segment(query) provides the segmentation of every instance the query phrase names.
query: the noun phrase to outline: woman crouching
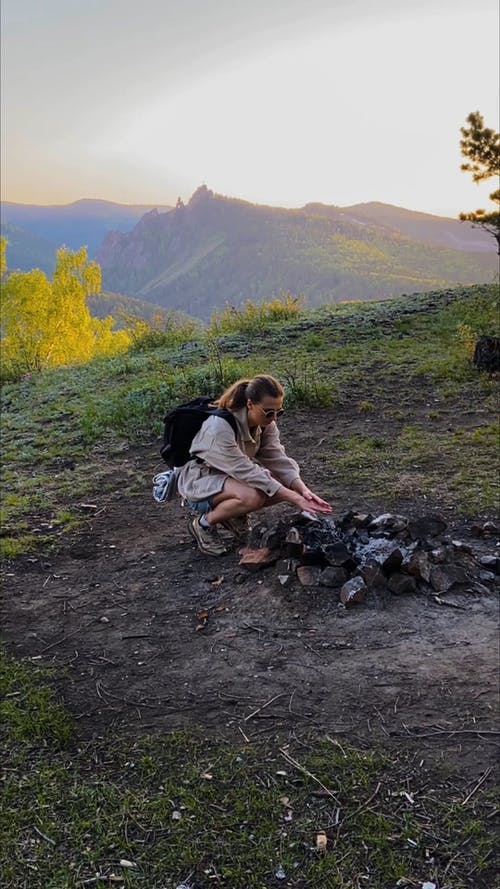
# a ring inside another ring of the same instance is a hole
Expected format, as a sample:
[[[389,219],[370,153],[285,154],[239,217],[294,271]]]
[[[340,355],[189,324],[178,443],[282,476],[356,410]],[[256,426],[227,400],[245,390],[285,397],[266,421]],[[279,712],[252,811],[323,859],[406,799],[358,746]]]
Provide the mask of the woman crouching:
[[[208,418],[194,438],[191,447],[192,459],[180,469],[177,482],[179,492],[196,515],[190,522],[189,530],[201,551],[215,557],[228,551],[217,531],[218,524],[230,530],[237,539],[244,540],[248,528],[247,519],[248,513],[286,501],[301,510],[330,514],[332,507],[309,489],[301,479],[299,465],[287,455],[280,439],[276,421],[283,415],[284,391],[279,382],[270,375],[260,374],[250,380],[242,379],[230,386],[215,403],[218,407],[231,411],[237,422],[237,435],[223,417],[215,415]]]

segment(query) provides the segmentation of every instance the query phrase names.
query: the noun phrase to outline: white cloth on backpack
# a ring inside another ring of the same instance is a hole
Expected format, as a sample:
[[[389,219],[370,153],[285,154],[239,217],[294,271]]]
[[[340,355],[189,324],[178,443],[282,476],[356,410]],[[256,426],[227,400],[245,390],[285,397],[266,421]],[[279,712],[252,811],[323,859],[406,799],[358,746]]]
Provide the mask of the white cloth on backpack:
[[[165,471],[154,476],[153,481],[153,496],[156,502],[160,503],[170,501],[176,493],[177,489],[178,468],[174,468]]]

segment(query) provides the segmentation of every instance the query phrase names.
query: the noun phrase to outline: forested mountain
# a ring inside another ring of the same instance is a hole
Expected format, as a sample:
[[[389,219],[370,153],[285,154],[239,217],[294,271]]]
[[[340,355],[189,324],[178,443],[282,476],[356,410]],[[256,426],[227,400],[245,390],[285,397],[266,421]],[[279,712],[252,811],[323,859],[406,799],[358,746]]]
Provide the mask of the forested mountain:
[[[0,235],[8,241],[7,259],[9,269],[20,269],[26,271],[37,267],[50,276],[53,272],[55,264],[55,246],[48,241],[16,225],[3,222],[0,226]]]
[[[490,281],[498,266],[492,244],[486,253],[473,230],[467,250],[442,246],[443,231],[463,232],[463,242],[467,241],[467,228],[455,221],[432,216],[426,229],[424,215],[385,206],[384,214],[393,220],[392,226],[374,220],[384,205],[362,205],[347,209],[313,204],[297,210],[266,207],[220,196],[201,186],[187,203],[164,215],[154,210],[144,216],[130,233],[108,233],[96,257],[102,266],[104,287],[205,318],[228,303],[236,306],[247,299],[257,301],[285,291],[304,295],[308,305],[351,299],[369,299],[454,285]],[[419,239],[403,234],[403,227],[418,225],[421,232]]]
[[[66,205],[39,206],[7,202],[1,203],[1,216],[3,224],[10,224],[23,229],[27,232],[50,243],[53,255],[59,246],[64,245],[72,249],[78,249],[83,245],[87,245],[89,257],[93,256],[107,233],[112,230],[130,231],[145,213],[152,209],[152,205],[124,205],[101,200],[83,199]],[[31,268],[28,254],[19,253],[19,261],[14,264],[11,257],[8,265],[24,269]],[[170,207],[163,205],[156,205],[160,211],[168,211]],[[13,250],[9,249],[10,257]]]

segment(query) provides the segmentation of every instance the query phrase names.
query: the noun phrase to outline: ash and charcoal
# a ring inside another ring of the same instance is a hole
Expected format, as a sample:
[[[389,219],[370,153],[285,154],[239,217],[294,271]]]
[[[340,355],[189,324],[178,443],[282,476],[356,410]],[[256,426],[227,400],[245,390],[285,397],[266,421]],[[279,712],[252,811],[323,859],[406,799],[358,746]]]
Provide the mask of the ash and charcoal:
[[[420,593],[433,595],[437,599],[453,590],[483,594],[490,593],[498,582],[500,571],[500,554],[494,549],[500,530],[491,522],[471,527],[470,535],[491,544],[491,553],[485,553],[476,546],[446,535],[447,524],[439,514],[428,514],[413,518],[387,513],[377,516],[350,511],[336,521],[323,517],[315,519],[299,514],[288,521],[280,520],[273,528],[260,525],[253,529],[249,545],[242,551],[241,567],[254,571],[274,565],[280,585],[287,587],[297,584],[307,587],[330,588],[344,606],[364,601],[371,594],[399,595]]]

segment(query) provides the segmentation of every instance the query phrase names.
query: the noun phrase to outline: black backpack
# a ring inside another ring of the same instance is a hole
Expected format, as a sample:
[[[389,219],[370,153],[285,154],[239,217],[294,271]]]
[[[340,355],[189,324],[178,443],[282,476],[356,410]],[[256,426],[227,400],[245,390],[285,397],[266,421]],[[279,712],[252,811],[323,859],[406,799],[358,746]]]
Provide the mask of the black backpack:
[[[235,417],[230,411],[212,406],[213,398],[206,396],[202,396],[184,404],[179,405],[169,412],[164,419],[164,435],[163,444],[160,450],[161,456],[170,467],[181,467],[191,459],[190,449],[193,439],[207,418],[214,415],[222,417],[231,425],[236,437],[237,431],[237,425]]]

